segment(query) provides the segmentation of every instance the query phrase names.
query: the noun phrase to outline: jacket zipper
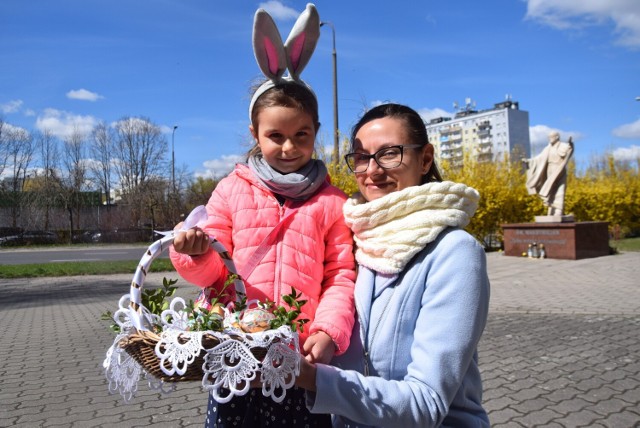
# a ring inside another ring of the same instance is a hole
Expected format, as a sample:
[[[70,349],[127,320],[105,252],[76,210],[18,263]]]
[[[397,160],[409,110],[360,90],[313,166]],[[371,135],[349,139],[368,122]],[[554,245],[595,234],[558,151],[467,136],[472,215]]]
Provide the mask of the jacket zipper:
[[[276,270],[274,280],[274,284],[277,284],[277,287],[274,286],[274,292],[273,301],[275,302],[276,306],[282,304],[281,300],[282,292],[282,283],[281,279],[282,269],[282,253],[281,255],[282,247],[276,236],[275,244],[276,246]],[[286,210],[283,203],[282,206],[276,199],[275,201],[278,207],[279,213],[278,222],[282,221],[283,216]],[[278,234],[283,233],[282,230]]]
[[[370,371],[369,367],[370,357],[370,349],[371,349],[377,334],[379,326],[384,318],[386,318],[386,314],[395,291],[395,286],[389,296],[389,297],[385,303],[382,312],[378,318],[371,336],[371,340],[369,340],[368,335],[364,332],[364,328],[362,323],[362,319],[360,317],[361,333],[363,340],[363,346],[364,368],[364,375],[369,377]]]

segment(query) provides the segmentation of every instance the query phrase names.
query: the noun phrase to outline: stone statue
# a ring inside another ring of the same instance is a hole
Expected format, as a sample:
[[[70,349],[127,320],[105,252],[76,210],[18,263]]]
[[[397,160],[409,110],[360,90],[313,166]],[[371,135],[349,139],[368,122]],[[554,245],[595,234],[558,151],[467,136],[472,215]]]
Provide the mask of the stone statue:
[[[540,154],[533,158],[522,161],[528,167],[526,185],[529,194],[537,194],[548,208],[547,216],[563,216],[564,204],[564,200],[567,176],[566,170],[568,162],[572,155],[574,149],[574,145],[571,137],[569,137],[567,142],[560,142],[560,134],[556,131],[549,133],[549,143]]]

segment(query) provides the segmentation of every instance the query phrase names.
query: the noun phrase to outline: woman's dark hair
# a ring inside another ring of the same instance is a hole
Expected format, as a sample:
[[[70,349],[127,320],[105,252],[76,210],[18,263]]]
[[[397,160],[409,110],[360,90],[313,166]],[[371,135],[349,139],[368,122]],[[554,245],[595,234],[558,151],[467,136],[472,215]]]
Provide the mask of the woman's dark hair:
[[[416,111],[405,105],[390,103],[376,106],[367,111],[354,126],[351,133],[350,146],[350,151],[354,151],[356,136],[361,127],[367,123],[377,119],[388,117],[404,121],[406,129],[412,144],[417,144],[423,147],[429,143],[425,124],[422,118]],[[429,170],[422,178],[422,184],[435,181],[440,182],[443,180],[439,172],[434,159]]]
[[[317,133],[320,126],[317,100],[315,94],[306,85],[292,82],[278,84],[264,93],[255,101],[251,115],[251,122],[256,132],[258,131],[258,124],[257,119],[259,114],[265,109],[271,107],[287,107],[296,109],[310,115],[312,119]],[[255,144],[249,151],[247,155],[249,157],[260,153],[259,145]],[[257,85],[252,92],[256,91],[260,85]]]

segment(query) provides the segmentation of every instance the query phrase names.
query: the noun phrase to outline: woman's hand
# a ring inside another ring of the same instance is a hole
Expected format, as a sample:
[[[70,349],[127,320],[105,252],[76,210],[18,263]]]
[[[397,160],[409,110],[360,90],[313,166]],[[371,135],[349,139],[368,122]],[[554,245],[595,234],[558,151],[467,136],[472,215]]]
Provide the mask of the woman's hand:
[[[174,229],[175,234],[173,244],[174,248],[176,252],[191,256],[195,256],[203,254],[207,252],[209,247],[209,237],[200,228],[196,227],[183,231],[180,230],[183,224],[181,221]]]
[[[296,378],[295,385],[298,387],[303,388],[309,391],[316,391],[316,372],[317,372],[315,364],[308,362],[304,357],[300,356],[300,375]]]
[[[306,360],[312,363],[319,363],[328,364],[334,356],[336,349],[335,345],[331,337],[326,333],[322,331],[318,331],[307,338],[303,346],[303,351]]]

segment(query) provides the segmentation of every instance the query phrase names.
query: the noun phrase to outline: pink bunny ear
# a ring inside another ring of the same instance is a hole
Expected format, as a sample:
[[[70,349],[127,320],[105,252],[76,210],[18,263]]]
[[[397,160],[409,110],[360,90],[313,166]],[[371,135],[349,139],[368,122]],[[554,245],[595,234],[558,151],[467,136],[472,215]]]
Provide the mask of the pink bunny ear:
[[[276,80],[280,79],[286,69],[287,65],[286,54],[280,34],[275,23],[269,14],[264,9],[260,9],[255,13],[253,32],[253,45],[255,57],[258,64],[264,75],[271,80]]]
[[[289,71],[292,78],[297,79],[309,61],[314,51],[320,35],[320,22],[319,15],[314,5],[310,3],[308,3],[304,12],[299,16],[284,45],[287,57]]]

